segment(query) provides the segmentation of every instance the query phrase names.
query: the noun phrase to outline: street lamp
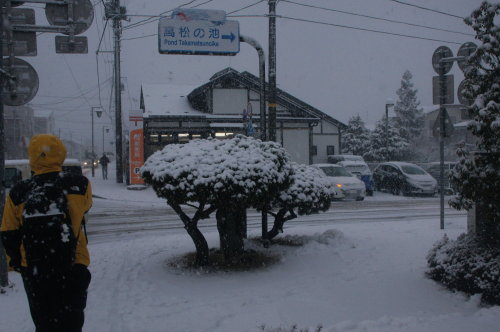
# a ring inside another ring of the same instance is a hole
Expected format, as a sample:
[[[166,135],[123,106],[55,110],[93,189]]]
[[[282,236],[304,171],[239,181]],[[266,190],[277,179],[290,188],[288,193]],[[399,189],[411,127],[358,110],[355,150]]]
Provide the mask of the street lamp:
[[[394,102],[392,100],[388,99],[386,102],[385,107],[385,140],[386,156],[387,162],[389,158],[388,149],[388,140],[389,142],[388,131],[389,120],[388,111],[389,107],[390,107],[394,106]]]
[[[105,132],[108,133],[110,129],[108,126],[104,126],[103,124],[102,131],[102,151],[104,156],[105,150]]]
[[[92,177],[96,176],[95,175],[95,168],[94,163],[95,159],[94,146],[94,110],[96,109],[95,113],[97,114],[98,118],[100,118],[103,112],[101,107],[91,107],[91,120],[92,128],[91,139],[92,145],[91,150],[92,158],[91,163]]]

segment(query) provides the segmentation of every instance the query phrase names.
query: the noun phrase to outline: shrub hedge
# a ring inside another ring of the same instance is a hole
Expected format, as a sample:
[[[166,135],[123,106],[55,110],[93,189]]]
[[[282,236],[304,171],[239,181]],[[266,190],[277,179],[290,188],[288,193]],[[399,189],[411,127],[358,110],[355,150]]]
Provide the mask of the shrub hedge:
[[[473,235],[466,234],[462,234],[455,241],[451,240],[445,235],[443,239],[437,242],[429,252],[427,259],[429,269],[427,273],[430,278],[442,284],[451,290],[460,291],[470,295],[477,294],[481,294],[481,303],[489,305],[500,305],[500,247],[483,243],[479,238]]]

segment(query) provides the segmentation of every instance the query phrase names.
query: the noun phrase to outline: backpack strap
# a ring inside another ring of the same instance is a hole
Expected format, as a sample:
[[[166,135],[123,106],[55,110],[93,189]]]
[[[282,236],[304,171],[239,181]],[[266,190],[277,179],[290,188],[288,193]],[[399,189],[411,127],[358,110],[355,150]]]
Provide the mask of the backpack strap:
[[[81,225],[82,225],[84,232],[85,236],[87,245],[89,243],[86,229],[86,213],[82,219]]]

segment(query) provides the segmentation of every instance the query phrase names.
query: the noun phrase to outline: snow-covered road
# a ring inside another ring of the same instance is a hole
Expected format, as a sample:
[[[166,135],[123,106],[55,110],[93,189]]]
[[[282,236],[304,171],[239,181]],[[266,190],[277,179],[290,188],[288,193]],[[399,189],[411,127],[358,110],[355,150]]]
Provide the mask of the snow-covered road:
[[[297,225],[320,225],[344,223],[381,222],[419,221],[431,218],[439,218],[439,199],[435,198],[401,197],[376,193],[374,197],[369,197],[364,201],[360,202],[354,201],[342,201],[334,202],[329,210],[323,213],[306,216],[301,216],[286,223],[285,228]],[[141,232],[175,232],[180,231],[184,232],[182,223],[177,215],[165,204],[146,206],[139,204],[107,204],[106,199],[95,198],[95,207],[90,211],[87,229],[89,237],[94,241],[104,241],[107,237],[122,234],[131,234]],[[254,210],[249,210],[247,214],[247,224],[249,230],[261,229],[261,214]],[[217,228],[214,216],[209,219],[201,221],[199,225],[200,229],[213,230]],[[445,216],[449,218],[465,218],[465,213],[451,209],[446,205]]]

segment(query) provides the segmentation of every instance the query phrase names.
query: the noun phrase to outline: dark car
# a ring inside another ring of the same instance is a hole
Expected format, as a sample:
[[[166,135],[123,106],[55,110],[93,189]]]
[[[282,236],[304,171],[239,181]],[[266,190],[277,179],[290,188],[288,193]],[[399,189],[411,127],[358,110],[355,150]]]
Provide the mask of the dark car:
[[[444,182],[443,180],[444,192],[446,194],[452,194],[455,192],[454,188],[450,184],[448,176],[455,166],[457,162],[446,162],[448,161],[444,162]],[[434,162],[427,165],[426,171],[437,180],[438,186],[438,191],[440,188],[440,162]]]
[[[403,162],[386,162],[378,165],[376,169],[373,172],[373,177],[376,191],[387,191],[395,195],[403,195],[418,194],[434,196],[437,191],[437,182],[433,177],[420,167],[414,164]]]

